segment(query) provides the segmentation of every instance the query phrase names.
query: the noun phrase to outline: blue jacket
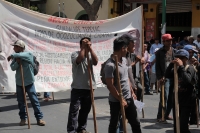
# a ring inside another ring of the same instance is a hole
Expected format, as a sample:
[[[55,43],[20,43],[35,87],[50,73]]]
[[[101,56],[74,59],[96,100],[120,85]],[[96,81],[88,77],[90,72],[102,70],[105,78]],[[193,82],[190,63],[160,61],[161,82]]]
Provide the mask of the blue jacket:
[[[15,76],[16,80],[16,84],[20,86],[22,86],[22,81],[21,74],[20,65],[16,62],[16,58],[20,58],[21,60],[23,70],[24,78],[24,85],[26,86],[31,84],[34,83],[35,79],[34,78],[34,71],[33,67],[34,63],[33,54],[29,52],[23,52],[19,53],[15,53],[11,55],[11,56],[13,60],[10,66],[11,66],[11,68],[14,72],[16,69],[16,74]]]

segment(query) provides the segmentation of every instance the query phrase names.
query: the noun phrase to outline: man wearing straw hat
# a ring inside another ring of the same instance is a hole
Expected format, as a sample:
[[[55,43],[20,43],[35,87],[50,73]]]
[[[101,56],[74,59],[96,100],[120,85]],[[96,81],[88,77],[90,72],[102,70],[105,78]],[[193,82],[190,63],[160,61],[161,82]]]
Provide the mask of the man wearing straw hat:
[[[97,65],[98,61],[98,59],[91,46],[91,39],[87,37],[85,37],[80,40],[80,51],[76,51],[72,53],[71,57],[72,65],[73,80],[71,86],[72,90],[71,91],[71,100],[68,117],[67,132],[70,133],[76,133],[74,132],[81,133],[88,133],[90,132],[86,131],[87,121],[88,115],[91,109],[91,103],[92,105],[90,90],[89,77],[88,62],[87,64],[86,52],[90,52],[91,56],[90,60],[91,64],[92,84],[93,89],[96,89],[96,83],[94,77],[92,66],[93,65]],[[78,128],[77,126],[78,123]]]
[[[128,69],[126,57],[128,45],[128,43],[126,39],[122,37],[121,37],[114,39],[114,45],[113,49],[114,51],[113,55],[118,55],[117,56],[118,60],[119,77],[119,81],[121,85],[122,93],[123,96],[122,105],[125,109],[125,114],[127,119],[131,126],[134,133],[141,133],[140,123],[137,116],[136,107],[134,103],[133,97],[131,95],[131,86],[128,75]],[[107,87],[110,92],[109,96],[110,112],[110,120],[109,129],[108,133],[116,133],[118,125],[118,122],[121,115],[120,111],[121,107],[120,102],[120,96],[117,90],[117,85],[116,68],[115,63],[114,56],[111,57],[111,58],[107,60],[106,64],[104,69]]]
[[[192,65],[188,65],[189,53],[184,49],[180,49],[182,50],[178,50],[175,54],[175,59],[169,65],[166,71],[165,77],[174,79],[174,65],[175,63],[178,67],[177,71],[178,75],[178,82],[177,82],[173,84],[178,84],[178,94],[179,110],[180,128],[180,133],[190,133],[188,126],[189,120],[189,119],[193,106],[195,106],[195,98],[193,94],[194,90],[194,84],[198,83],[197,82],[197,79],[196,72],[193,66]],[[174,120],[174,132],[176,133],[176,128],[175,106],[178,106],[174,104],[173,112]]]
[[[34,61],[34,57],[32,53],[28,52],[24,52],[26,44],[21,40],[19,40],[12,44],[14,46],[13,51],[14,49],[15,53],[11,55],[7,58],[9,62],[11,60],[12,60],[11,67],[12,70],[17,72],[16,73],[15,77],[16,79],[16,89],[18,105],[20,112],[19,110],[19,115],[21,120],[20,122],[20,126],[26,125],[27,113],[25,109],[25,104],[23,91],[22,84],[22,79],[20,69],[20,62],[22,65],[24,76],[24,82],[25,90],[27,93],[31,102],[32,106],[34,110],[34,114],[36,118],[37,122],[37,125],[42,126],[46,125],[45,124],[45,121],[42,120],[43,116],[43,112],[42,114],[40,107],[40,104],[37,97],[35,88],[34,83],[35,80],[34,75],[34,67],[33,69]]]

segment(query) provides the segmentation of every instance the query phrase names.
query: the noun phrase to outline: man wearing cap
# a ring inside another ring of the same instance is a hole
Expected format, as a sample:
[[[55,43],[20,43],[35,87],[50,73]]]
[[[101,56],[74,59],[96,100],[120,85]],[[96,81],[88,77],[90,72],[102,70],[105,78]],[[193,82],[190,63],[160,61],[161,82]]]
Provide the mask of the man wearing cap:
[[[189,55],[189,59],[188,64],[194,67],[196,74],[197,76],[198,74],[197,68],[198,69],[199,69],[199,65],[195,66],[195,59],[197,63],[197,60],[194,56],[194,54],[197,54],[198,52],[194,46],[189,45],[185,45],[184,48],[187,52],[188,50]],[[193,107],[191,111],[190,121],[189,123],[190,125],[195,124],[197,124],[196,117],[197,116],[196,111],[196,106],[194,106]],[[197,83],[196,89],[193,91],[196,93],[199,86],[198,85]],[[195,105],[196,103],[195,99],[193,102],[194,102],[193,104]]]
[[[25,48],[25,43],[21,40],[19,40],[12,44],[14,46],[13,51],[14,49],[15,53],[11,55],[7,58],[8,61],[12,60],[12,62],[10,66],[13,71],[16,71],[15,77],[16,81],[16,89],[18,105],[20,112],[19,110],[19,115],[21,120],[20,122],[20,126],[22,126],[26,124],[27,115],[26,113],[24,97],[22,85],[22,80],[21,75],[20,64],[21,64],[23,68],[24,78],[25,91],[26,91],[28,95],[31,102],[32,106],[34,110],[34,114],[36,118],[37,122],[37,125],[42,126],[46,125],[45,124],[45,121],[42,120],[43,116],[43,112],[42,114],[40,107],[40,104],[37,97],[35,88],[34,83],[35,79],[34,78],[34,67],[33,69],[34,61],[34,57],[32,53],[28,52],[24,52]]]
[[[191,45],[197,48],[197,46],[194,42],[194,37],[192,36],[190,36],[188,40],[188,44],[186,45]]]
[[[166,34],[162,35],[163,44],[164,46],[157,51],[156,56],[156,74],[157,80],[159,80],[160,85],[164,84],[164,99],[165,107],[167,108],[164,108],[165,112],[165,119],[170,120],[173,118],[168,115],[170,114],[172,107],[172,99],[173,91],[172,87],[174,86],[170,86],[170,84],[172,81],[171,79],[167,78],[165,78],[165,73],[166,69],[171,62],[174,58],[174,53],[177,51],[171,47],[172,43],[172,39],[171,34]],[[160,99],[158,111],[157,118],[158,122],[162,122],[161,120],[162,116],[162,93],[160,93]]]
[[[162,46],[164,45],[159,43],[159,39],[157,38],[156,37],[155,42],[151,47],[150,49],[150,53],[151,55],[154,54],[156,48],[159,48],[164,47]]]
[[[180,129],[180,133],[190,133],[188,123],[189,123],[189,119],[192,109],[195,105],[194,103],[195,99],[193,96],[194,84],[197,83],[196,71],[192,65],[188,65],[189,54],[187,50],[181,49],[176,52],[175,55],[176,58],[170,64],[167,69],[165,75],[166,78],[174,79],[174,70],[173,68],[175,63],[178,67],[178,71],[177,69],[178,77],[178,93],[179,111]],[[173,101],[174,105],[173,109],[174,123],[174,132],[176,133],[175,107],[175,103]]]
[[[180,43],[179,41],[180,47],[184,48],[183,47],[188,44],[188,36],[184,36],[184,38]]]

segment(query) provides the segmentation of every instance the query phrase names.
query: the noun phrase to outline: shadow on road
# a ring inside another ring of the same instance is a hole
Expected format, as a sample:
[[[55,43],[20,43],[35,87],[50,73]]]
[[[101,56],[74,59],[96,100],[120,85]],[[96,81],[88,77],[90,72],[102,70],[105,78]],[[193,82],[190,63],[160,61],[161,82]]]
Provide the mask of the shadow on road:
[[[110,120],[110,116],[103,116],[101,117],[96,117],[97,120]],[[88,118],[88,120],[93,120],[93,118]]]
[[[199,133],[200,131],[199,129],[190,129],[191,133]],[[166,132],[164,133],[174,133],[174,130],[166,130]]]
[[[19,126],[19,123],[0,123],[0,128],[8,127]]]
[[[157,119],[140,119],[141,123],[143,123],[144,126],[143,129],[159,129],[168,128],[172,128],[173,126],[173,124],[171,123],[164,123],[166,124],[162,123],[159,123],[155,120]]]

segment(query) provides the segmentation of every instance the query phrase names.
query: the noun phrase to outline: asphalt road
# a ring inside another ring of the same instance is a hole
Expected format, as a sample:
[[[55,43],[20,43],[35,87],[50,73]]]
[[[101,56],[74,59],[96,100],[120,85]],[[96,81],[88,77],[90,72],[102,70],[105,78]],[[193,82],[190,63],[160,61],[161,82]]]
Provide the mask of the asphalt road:
[[[44,119],[47,124],[43,127],[37,126],[33,110],[30,103],[28,104],[31,123],[31,129],[28,129],[28,126],[18,126],[20,119],[18,115],[19,110],[17,105],[16,96],[12,94],[0,94],[0,133],[65,133],[67,132],[66,128],[69,108],[70,94],[70,90],[67,91],[54,93],[55,101],[44,102],[41,95],[40,99],[41,109],[44,114]],[[173,126],[172,121],[168,121],[168,124],[161,124],[156,122],[156,117],[158,104],[159,100],[159,95],[153,94],[155,95],[145,95],[144,98],[145,107],[144,108],[145,114],[145,118],[141,118],[143,114],[138,113],[141,123],[143,133],[173,133]],[[106,88],[100,88],[95,91],[95,102],[97,119],[98,129],[98,133],[108,133],[109,117],[108,92]],[[87,130],[94,133],[93,116],[91,111],[89,115],[88,122]],[[200,133],[200,129],[195,126],[190,126],[191,133]],[[128,133],[132,132],[128,123],[127,125]]]

